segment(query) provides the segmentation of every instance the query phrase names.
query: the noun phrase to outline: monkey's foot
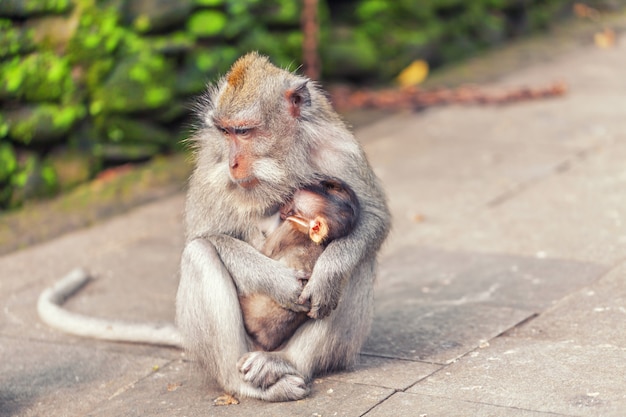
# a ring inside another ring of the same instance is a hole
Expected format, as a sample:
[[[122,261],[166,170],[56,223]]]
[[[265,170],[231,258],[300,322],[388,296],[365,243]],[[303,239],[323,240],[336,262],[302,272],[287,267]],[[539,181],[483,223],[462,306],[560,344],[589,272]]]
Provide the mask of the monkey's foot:
[[[238,362],[237,367],[242,376],[243,380],[255,387],[266,389],[277,383],[282,378],[289,375],[300,378],[304,381],[303,377],[292,364],[285,359],[280,354],[261,351],[249,352],[243,355]]]
[[[261,398],[266,401],[272,401],[276,402],[283,401],[292,401],[299,400],[308,396],[310,391],[305,381],[301,376],[293,375],[284,375],[280,380],[270,387],[263,391]]]
[[[247,395],[267,401],[287,401],[298,400],[306,397],[310,391],[305,379],[290,362],[285,359],[278,353],[259,351],[247,353],[240,358],[237,365],[244,381],[248,383],[253,387]]]

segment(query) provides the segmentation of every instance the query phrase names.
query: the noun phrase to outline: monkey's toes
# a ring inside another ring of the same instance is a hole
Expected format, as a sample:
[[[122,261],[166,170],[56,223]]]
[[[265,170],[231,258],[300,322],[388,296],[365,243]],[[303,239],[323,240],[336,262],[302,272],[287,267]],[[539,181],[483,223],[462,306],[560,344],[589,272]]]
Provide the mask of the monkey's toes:
[[[310,390],[305,381],[301,376],[288,374],[283,376],[280,380],[266,391],[265,400],[268,401],[293,401],[302,399],[308,396],[310,392]]]
[[[266,389],[274,384],[283,377],[288,374],[299,376],[298,371],[289,363],[281,357],[275,354],[259,351],[245,353],[238,362],[237,366],[244,380],[254,386],[262,389]]]

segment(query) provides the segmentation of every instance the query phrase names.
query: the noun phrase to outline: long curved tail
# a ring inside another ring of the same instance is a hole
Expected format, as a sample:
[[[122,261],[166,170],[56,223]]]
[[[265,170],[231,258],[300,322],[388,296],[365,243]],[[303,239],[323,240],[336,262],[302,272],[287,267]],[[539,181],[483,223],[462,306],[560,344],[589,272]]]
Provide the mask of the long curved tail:
[[[171,324],[134,323],[122,321],[101,319],[72,312],[62,308],[63,303],[90,281],[91,277],[83,268],[77,268],[50,287],[44,290],[39,297],[37,307],[40,318],[49,326],[70,334],[104,340],[169,346],[182,347],[181,337],[177,328]]]

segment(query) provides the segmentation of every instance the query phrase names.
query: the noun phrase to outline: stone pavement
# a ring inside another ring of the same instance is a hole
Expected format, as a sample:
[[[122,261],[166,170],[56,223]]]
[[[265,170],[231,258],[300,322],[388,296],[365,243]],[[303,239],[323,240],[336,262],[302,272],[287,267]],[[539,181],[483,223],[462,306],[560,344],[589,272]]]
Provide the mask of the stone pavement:
[[[143,206],[112,220],[0,258],[0,416],[465,416],[626,416],[626,53],[626,37],[614,49],[602,50],[589,46],[559,58],[511,73],[497,82],[500,86],[542,85],[555,80],[566,80],[571,92],[564,97],[497,107],[446,107],[419,113],[399,113],[356,131],[386,188],[394,216],[394,230],[382,253],[373,328],[356,370],[315,379],[311,397],[299,402],[270,404],[244,398],[238,406],[214,407],[211,401],[222,393],[213,385],[204,383],[191,362],[177,349],[97,341],[64,335],[40,323],[35,307],[38,294],[76,266],[87,266],[98,278],[67,304],[67,308],[99,317],[167,321],[173,320],[178,261],[182,246],[181,216],[184,196],[180,194]]]

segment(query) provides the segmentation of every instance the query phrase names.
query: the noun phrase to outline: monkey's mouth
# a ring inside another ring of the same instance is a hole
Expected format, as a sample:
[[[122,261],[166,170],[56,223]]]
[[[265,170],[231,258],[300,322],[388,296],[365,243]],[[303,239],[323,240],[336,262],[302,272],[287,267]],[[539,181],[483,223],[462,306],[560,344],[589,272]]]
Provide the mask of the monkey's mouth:
[[[250,189],[256,187],[261,182],[256,178],[244,178],[246,179],[238,180],[237,179],[236,184],[241,187],[245,189]]]

